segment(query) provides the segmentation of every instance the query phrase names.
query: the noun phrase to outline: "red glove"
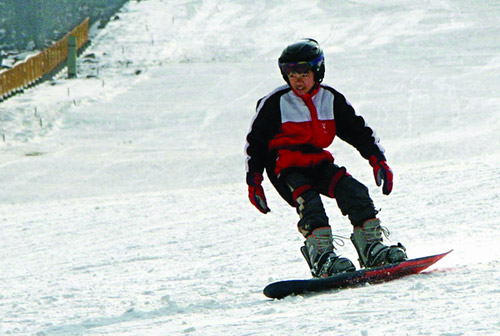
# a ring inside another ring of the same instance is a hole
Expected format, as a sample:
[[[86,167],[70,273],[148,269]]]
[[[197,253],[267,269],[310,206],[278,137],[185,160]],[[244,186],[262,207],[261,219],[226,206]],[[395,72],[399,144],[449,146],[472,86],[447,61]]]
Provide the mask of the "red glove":
[[[370,157],[369,162],[373,169],[374,176],[377,186],[382,186],[382,180],[384,181],[383,188],[382,187],[383,194],[388,195],[391,193],[393,186],[393,174],[391,169],[388,165],[385,159],[379,159],[374,155]]]
[[[262,188],[261,184],[263,180],[262,174],[258,173],[247,173],[247,182],[248,186],[249,198],[250,202],[261,212],[265,214],[271,211],[268,207],[263,188]]]

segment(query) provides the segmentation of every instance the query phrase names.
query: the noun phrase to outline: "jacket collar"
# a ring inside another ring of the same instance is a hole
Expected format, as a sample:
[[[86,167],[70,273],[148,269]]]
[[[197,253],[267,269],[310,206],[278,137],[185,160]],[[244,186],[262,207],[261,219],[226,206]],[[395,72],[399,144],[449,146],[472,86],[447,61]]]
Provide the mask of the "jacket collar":
[[[301,96],[291,87],[292,91],[299,97],[304,101],[308,101],[312,99],[312,97],[318,93],[320,88],[320,87],[319,83],[316,83],[312,89],[311,90],[311,91]]]

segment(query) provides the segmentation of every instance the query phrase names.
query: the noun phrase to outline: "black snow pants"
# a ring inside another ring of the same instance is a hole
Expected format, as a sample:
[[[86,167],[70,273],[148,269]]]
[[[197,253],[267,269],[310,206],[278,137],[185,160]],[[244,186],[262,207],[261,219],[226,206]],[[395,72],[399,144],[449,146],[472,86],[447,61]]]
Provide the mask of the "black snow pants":
[[[336,199],[338,205],[343,215],[347,215],[353,226],[361,226],[366,220],[375,218],[377,212],[369,195],[368,188],[348,174],[344,168],[329,162],[325,162],[312,168],[292,168],[283,173],[278,177],[269,175],[270,180],[278,192],[290,205],[295,207],[300,217],[298,224],[299,231],[306,237],[319,227],[329,227],[329,220],[327,216],[321,199],[321,195]]]

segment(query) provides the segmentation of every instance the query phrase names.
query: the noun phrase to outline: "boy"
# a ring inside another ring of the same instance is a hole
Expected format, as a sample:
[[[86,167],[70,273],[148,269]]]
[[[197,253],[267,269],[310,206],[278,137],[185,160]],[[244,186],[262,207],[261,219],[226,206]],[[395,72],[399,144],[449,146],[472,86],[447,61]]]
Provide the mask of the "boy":
[[[354,146],[373,168],[377,185],[383,185],[383,193],[387,195],[392,191],[393,174],[386,161],[383,150],[379,145],[374,133],[361,116],[356,115],[353,108],[343,95],[328,85],[321,84],[325,74],[324,55],[317,41],[310,39],[304,39],[285,47],[279,59],[280,71],[287,85],[278,88],[257,102],[257,111],[247,137],[246,154],[247,181],[250,201],[263,214],[269,212],[262,184],[264,168],[271,182],[278,192],[290,205],[295,207],[300,217],[298,224],[299,231],[305,238],[305,244],[301,249],[314,277],[325,277],[341,272],[354,271],[355,267],[349,259],[339,256],[334,252],[332,232],[320,195],[335,198],[342,213],[348,216],[354,228],[351,240],[357,250],[361,267],[371,267],[406,260],[405,248],[401,245],[386,246],[382,241],[383,230],[377,217],[377,212],[365,186],[348,174],[345,168],[337,166],[331,153],[326,150],[336,136]]]

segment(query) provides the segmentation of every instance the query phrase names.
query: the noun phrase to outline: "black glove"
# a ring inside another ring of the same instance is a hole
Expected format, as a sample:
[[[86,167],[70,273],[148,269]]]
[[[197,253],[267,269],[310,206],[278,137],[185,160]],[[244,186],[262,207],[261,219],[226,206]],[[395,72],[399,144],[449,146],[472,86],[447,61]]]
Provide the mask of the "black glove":
[[[377,186],[381,186],[383,180],[383,194],[388,195],[391,193],[393,186],[393,173],[391,169],[388,165],[385,159],[379,159],[374,155],[368,160],[373,169],[374,176]]]
[[[247,173],[248,194],[250,202],[261,212],[265,214],[271,211],[268,207],[263,188],[261,184],[263,180],[262,174],[258,173]]]

